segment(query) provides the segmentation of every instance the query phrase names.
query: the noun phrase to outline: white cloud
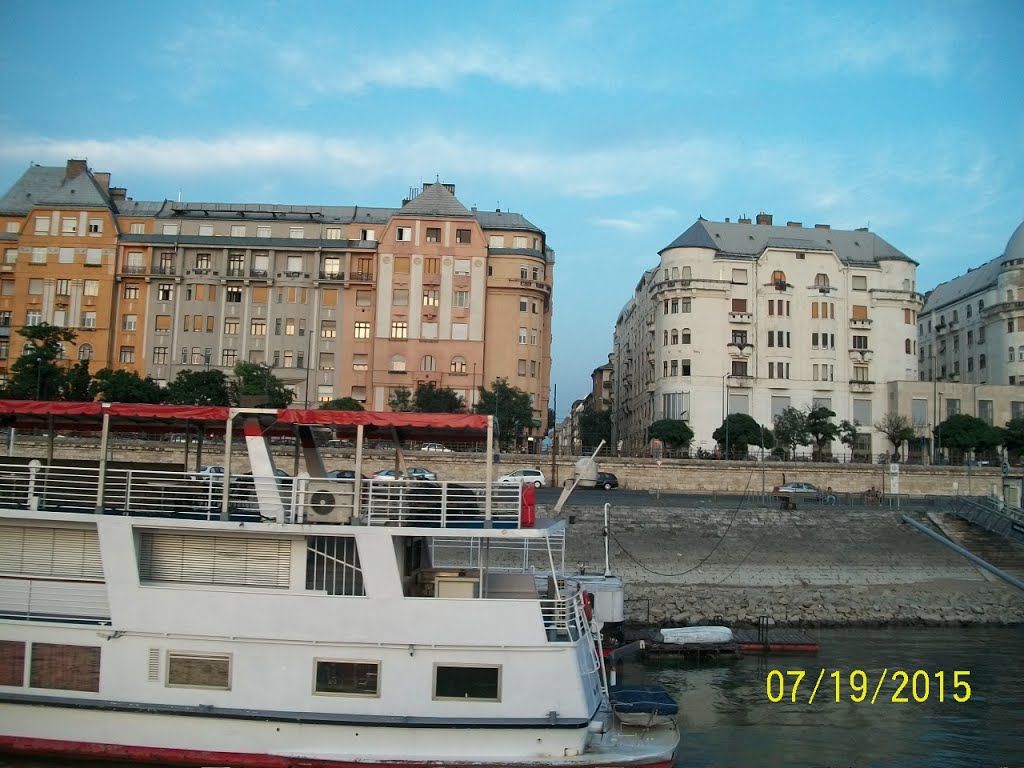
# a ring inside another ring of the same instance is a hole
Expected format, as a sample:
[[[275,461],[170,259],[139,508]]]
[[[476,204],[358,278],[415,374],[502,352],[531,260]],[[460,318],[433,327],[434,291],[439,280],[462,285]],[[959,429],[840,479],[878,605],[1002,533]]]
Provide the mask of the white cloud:
[[[621,217],[607,217],[597,218],[592,221],[595,225],[617,230],[626,233],[635,233],[652,231],[656,227],[667,221],[679,220],[680,216],[679,212],[672,208],[661,206],[656,206],[648,209],[629,211]]]

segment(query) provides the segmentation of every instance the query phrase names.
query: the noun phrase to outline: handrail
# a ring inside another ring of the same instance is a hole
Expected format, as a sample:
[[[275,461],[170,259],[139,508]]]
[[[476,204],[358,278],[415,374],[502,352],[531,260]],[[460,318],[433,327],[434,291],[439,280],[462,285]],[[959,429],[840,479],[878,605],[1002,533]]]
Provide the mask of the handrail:
[[[1024,512],[1018,508],[1002,505],[1001,501],[994,499],[986,499],[982,502],[962,496],[955,509],[956,514],[962,518],[992,533],[1010,541],[1024,543]]]

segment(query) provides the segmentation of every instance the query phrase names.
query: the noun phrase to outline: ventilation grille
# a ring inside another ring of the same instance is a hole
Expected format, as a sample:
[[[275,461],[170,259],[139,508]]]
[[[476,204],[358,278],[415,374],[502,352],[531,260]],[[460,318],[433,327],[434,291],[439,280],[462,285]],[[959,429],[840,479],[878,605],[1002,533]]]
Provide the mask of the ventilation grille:
[[[160,678],[160,650],[156,648],[149,649],[148,662],[148,680],[152,682],[159,682]]]

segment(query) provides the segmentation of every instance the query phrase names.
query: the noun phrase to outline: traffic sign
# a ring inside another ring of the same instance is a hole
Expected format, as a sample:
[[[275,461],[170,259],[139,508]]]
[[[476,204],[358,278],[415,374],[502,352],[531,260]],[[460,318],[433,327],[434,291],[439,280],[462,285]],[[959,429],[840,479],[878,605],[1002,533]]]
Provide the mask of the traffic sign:
[[[890,475],[899,475],[899,463],[890,463],[889,467],[889,471]]]
[[[1008,463],[1004,461],[1001,466],[1001,472],[1003,477],[1009,476],[1010,467]]]

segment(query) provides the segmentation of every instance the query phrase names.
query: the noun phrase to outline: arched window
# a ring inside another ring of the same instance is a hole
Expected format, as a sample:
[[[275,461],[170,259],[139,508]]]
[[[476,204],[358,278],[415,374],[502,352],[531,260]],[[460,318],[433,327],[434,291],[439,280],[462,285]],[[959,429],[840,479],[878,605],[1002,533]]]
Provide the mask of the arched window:
[[[691,279],[691,266],[684,266],[682,269],[682,279],[687,280]]]
[[[912,344],[911,339],[907,338],[905,341],[905,354],[912,354]]]
[[[65,343],[60,341],[58,344],[57,359],[62,360],[67,358]]]
[[[436,362],[434,357],[430,355],[425,355],[421,361],[421,371],[436,371]]]
[[[815,275],[814,284],[816,288],[828,288],[830,284],[829,279],[827,275],[823,273],[819,273]]]
[[[389,368],[390,371],[403,372],[406,370],[406,361],[403,355],[395,355],[391,357]]]
[[[1008,361],[1013,362],[1015,359],[1015,351],[1014,347],[1010,346],[1008,349]]]
[[[1024,345],[1020,345],[1018,349],[1018,360],[1024,361]]]
[[[668,330],[664,330],[663,341],[663,345],[668,345],[669,341],[669,334]]]
[[[25,342],[23,346],[23,350],[22,354],[27,354],[32,353],[35,349],[35,345],[31,342]]]
[[[82,361],[92,360],[94,352],[92,344],[85,343],[80,346],[78,352],[78,359]]]
[[[786,277],[784,272],[780,270],[774,270],[771,277],[771,282],[777,285],[786,283]]]
[[[684,328],[681,333],[681,344],[691,344],[691,333],[689,328]]]
[[[451,361],[450,368],[451,373],[466,373],[467,365],[465,359],[459,356],[455,356]]]
[[[671,268],[671,275],[673,280],[678,279],[679,277],[679,267],[675,266]]]
[[[679,334],[677,330],[673,329],[671,332],[671,343],[674,345],[679,343]]]

